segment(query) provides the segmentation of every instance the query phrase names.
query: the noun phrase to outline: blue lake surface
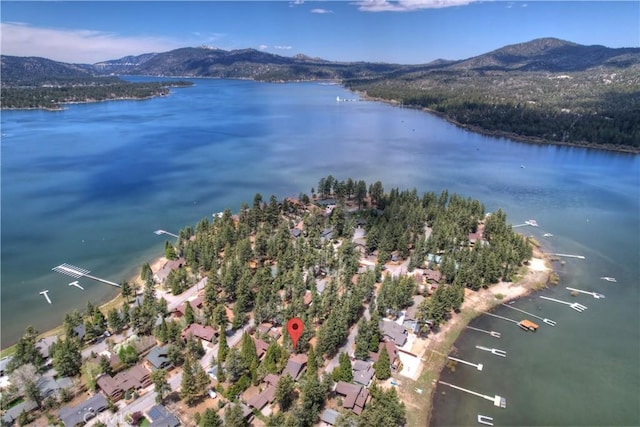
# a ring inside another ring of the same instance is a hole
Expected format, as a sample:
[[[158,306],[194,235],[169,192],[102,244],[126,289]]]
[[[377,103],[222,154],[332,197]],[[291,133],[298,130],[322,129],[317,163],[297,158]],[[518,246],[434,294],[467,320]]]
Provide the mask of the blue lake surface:
[[[356,96],[339,86],[315,83],[271,84],[253,82],[197,79],[194,87],[173,90],[168,98],[70,105],[63,111],[3,111],[1,116],[2,214],[1,328],[3,348],[17,340],[29,323],[42,331],[60,324],[65,312],[114,297],[117,289],[81,278],[85,291],[66,285],[72,280],[50,270],[64,261],[91,270],[93,275],[118,282],[137,274],[142,263],[161,256],[165,239],[152,233],[159,228],[174,232],[228,207],[237,212],[242,202],[250,203],[255,193],[282,197],[310,191],[324,175],[384,182],[385,190],[396,187],[438,192],[444,189],[483,201],[488,212],[503,207],[513,225],[534,217],[541,226],[519,229],[543,242],[545,251],[585,255],[585,260],[567,259],[565,265],[556,264],[562,284],[542,293],[560,299],[571,299],[565,285],[606,294],[601,301],[582,294],[574,300],[590,307],[583,314],[531,295],[515,305],[558,321],[555,329],[543,324],[536,334],[526,334],[512,324],[485,316],[474,321],[475,326],[503,332],[500,340],[470,331],[464,333],[456,345],[460,357],[485,364],[482,373],[464,367],[442,374],[446,381],[487,394],[507,397],[507,409],[496,408],[488,401],[444,387],[437,388],[433,425],[475,425],[477,413],[493,416],[496,425],[640,425],[640,351],[640,156],[568,147],[527,144],[470,133],[427,113],[374,102],[336,102],[336,97],[349,98]],[[476,344],[508,350],[506,360],[475,349]],[[39,292],[47,288],[53,304],[49,306]],[[516,313],[505,308],[497,312],[513,319]],[[602,281],[601,276],[617,277],[617,283]],[[555,234],[546,240],[543,233]]]

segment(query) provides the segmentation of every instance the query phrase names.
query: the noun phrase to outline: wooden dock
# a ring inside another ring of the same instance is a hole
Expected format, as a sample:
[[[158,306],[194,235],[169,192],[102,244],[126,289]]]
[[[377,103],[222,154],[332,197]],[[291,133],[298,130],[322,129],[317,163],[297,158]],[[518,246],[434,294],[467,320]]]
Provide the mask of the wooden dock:
[[[122,285],[88,274],[91,272],[86,269],[65,263],[51,269],[54,271],[77,279],[81,277],[86,277],[86,278],[120,288]]]
[[[439,383],[464,392],[480,397],[493,402],[495,406],[502,408],[506,408],[506,398],[502,397],[498,395],[493,396],[484,395],[480,393],[467,389],[439,380]]]
[[[541,320],[545,323],[551,326],[556,326],[556,322],[555,321],[532,314],[518,308],[517,308],[503,303],[500,305],[502,305],[508,308],[521,312],[530,316]]]

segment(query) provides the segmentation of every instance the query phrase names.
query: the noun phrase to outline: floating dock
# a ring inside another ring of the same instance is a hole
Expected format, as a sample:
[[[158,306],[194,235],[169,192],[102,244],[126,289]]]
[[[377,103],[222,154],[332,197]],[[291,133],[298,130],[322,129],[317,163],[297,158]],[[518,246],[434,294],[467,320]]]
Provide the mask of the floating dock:
[[[86,269],[65,263],[51,269],[54,271],[77,279],[81,277],[84,277],[119,288],[122,286],[116,283],[90,275],[90,271]]]
[[[460,387],[443,381],[437,381],[441,384],[446,385],[453,388],[485,399],[493,402],[495,406],[502,408],[506,408],[506,398],[502,397],[498,395],[493,396],[484,395],[480,393]]]
[[[569,287],[566,287],[566,289],[571,291],[581,293],[590,295],[597,299],[604,299],[605,297],[605,295],[599,293],[588,291],[578,289]]]
[[[541,320],[545,323],[551,326],[556,326],[556,322],[552,320],[538,316],[515,307],[503,303],[500,305],[502,305],[508,308],[521,312],[530,316]]]
[[[550,297],[540,296],[540,298],[551,301],[563,304],[568,305],[573,309],[579,312],[584,312],[587,308],[587,307],[581,304],[577,303],[573,303],[555,299]]]
[[[485,330],[469,326],[466,326],[467,329],[473,330],[479,332],[485,333],[490,335],[496,338],[500,338],[501,336],[502,335],[498,332]]]

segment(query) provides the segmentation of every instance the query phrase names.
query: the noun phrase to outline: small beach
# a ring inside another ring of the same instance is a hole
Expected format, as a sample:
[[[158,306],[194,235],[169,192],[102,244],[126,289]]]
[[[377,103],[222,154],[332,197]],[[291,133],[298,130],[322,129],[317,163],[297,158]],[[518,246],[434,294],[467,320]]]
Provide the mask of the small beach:
[[[552,270],[548,258],[538,249],[534,247],[534,255],[527,265],[523,267],[517,280],[513,282],[502,282],[476,292],[469,290],[465,290],[465,299],[459,313],[454,313],[448,321],[436,332],[428,336],[426,347],[421,357],[424,364],[423,372],[416,382],[404,380],[399,389],[400,394],[408,409],[408,425],[413,426],[429,425],[433,403],[433,396],[438,380],[446,363],[446,358],[454,349],[456,340],[471,320],[503,303],[521,298],[541,288],[547,284]]]

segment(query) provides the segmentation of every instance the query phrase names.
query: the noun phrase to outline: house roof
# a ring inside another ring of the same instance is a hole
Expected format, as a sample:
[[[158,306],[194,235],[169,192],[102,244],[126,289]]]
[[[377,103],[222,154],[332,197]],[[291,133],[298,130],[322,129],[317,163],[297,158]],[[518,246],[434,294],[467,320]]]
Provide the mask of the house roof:
[[[155,369],[159,369],[163,368],[167,366],[171,363],[168,357],[168,350],[169,346],[162,346],[154,347],[146,357],[145,360]]]
[[[53,343],[57,342],[58,338],[58,337],[54,335],[52,336],[44,337],[37,341],[36,346],[40,351],[40,352],[45,359],[50,357],[50,348]]]
[[[199,296],[194,299],[189,301],[188,302],[194,311],[202,307],[204,299],[204,296]],[[185,315],[187,302],[184,302],[178,306],[175,310],[176,312],[182,314],[180,315]]]
[[[413,297],[413,305],[406,310],[404,319],[406,320],[404,321],[411,320],[416,320],[416,317],[419,304],[424,300],[424,296],[418,295]]]
[[[256,351],[259,359],[263,357],[263,355],[265,355],[269,345],[268,343],[260,339],[255,338],[257,339],[254,339],[255,343]]]
[[[158,404],[154,406],[147,412],[147,416],[151,421],[151,425],[158,426],[168,426],[172,427],[176,426],[180,424],[179,420],[163,405]]]
[[[204,326],[196,323],[192,323],[184,330],[181,335],[184,338],[188,337],[190,334],[198,338],[211,342],[215,334],[215,330],[210,326]]]
[[[73,380],[68,377],[63,377],[56,379],[51,376],[41,376],[37,383],[37,386],[42,396],[47,397],[51,395],[61,389],[68,389],[73,387]]]
[[[304,295],[303,298],[303,302],[305,306],[307,306],[312,302],[313,296],[312,292],[307,290]]]
[[[62,420],[65,426],[70,427],[74,427],[79,423],[84,424],[85,420],[92,418],[95,414],[104,410],[107,408],[108,403],[103,395],[97,393],[75,406],[65,406],[58,411],[58,415]]]
[[[103,392],[109,396],[116,396],[130,389],[137,389],[147,385],[150,383],[149,371],[142,365],[138,364],[126,371],[121,372],[112,377],[107,375],[100,376],[97,380],[97,384],[101,388]]]
[[[360,371],[367,370],[370,366],[371,368],[371,363],[361,360],[355,360],[353,363],[352,367],[353,371]]]
[[[431,281],[437,283],[441,282],[442,277],[442,273],[438,270],[428,269],[424,271],[424,277],[425,275],[427,281]]]
[[[353,376],[353,383],[360,384],[364,386],[368,386],[372,379],[375,373],[374,367],[370,367],[365,370],[354,371]]]
[[[272,326],[270,323],[262,323],[257,327],[257,331],[264,334],[268,333]]]
[[[297,380],[307,363],[308,358],[306,354],[297,354],[291,357],[290,357],[285,368],[282,373],[282,377],[288,373],[295,380]]]
[[[276,386],[269,385],[262,392],[250,399],[247,403],[248,406],[253,407],[260,410],[269,403],[272,403],[275,397]]]
[[[393,364],[396,360],[398,358],[396,345],[391,341],[387,341],[379,343],[379,348],[377,353],[370,352],[369,355],[371,359],[376,363],[379,357],[380,351],[384,348],[386,348],[387,353],[389,357],[390,363]]]
[[[271,385],[272,385],[276,386],[280,378],[279,376],[271,373],[269,374],[267,374],[264,379],[264,382]]]
[[[297,238],[298,237],[301,235],[301,230],[297,228],[293,228],[291,231],[291,234],[292,236]]]
[[[331,425],[335,425],[337,419],[340,414],[336,411],[332,409],[325,409],[320,415],[320,420],[326,423]]]
[[[13,423],[19,417],[22,412],[29,412],[34,410],[38,408],[38,405],[34,402],[30,400],[26,400],[14,406],[6,411],[2,418],[3,422],[9,425]]]
[[[381,320],[379,324],[382,333],[390,339],[394,341],[397,346],[402,346],[406,343],[407,339],[407,332],[404,327],[394,322],[385,320]]]
[[[344,396],[343,407],[347,409],[350,409],[355,413],[359,415],[363,410],[369,396],[368,390],[361,385],[350,384],[340,380],[336,386],[335,391],[339,394]]]

